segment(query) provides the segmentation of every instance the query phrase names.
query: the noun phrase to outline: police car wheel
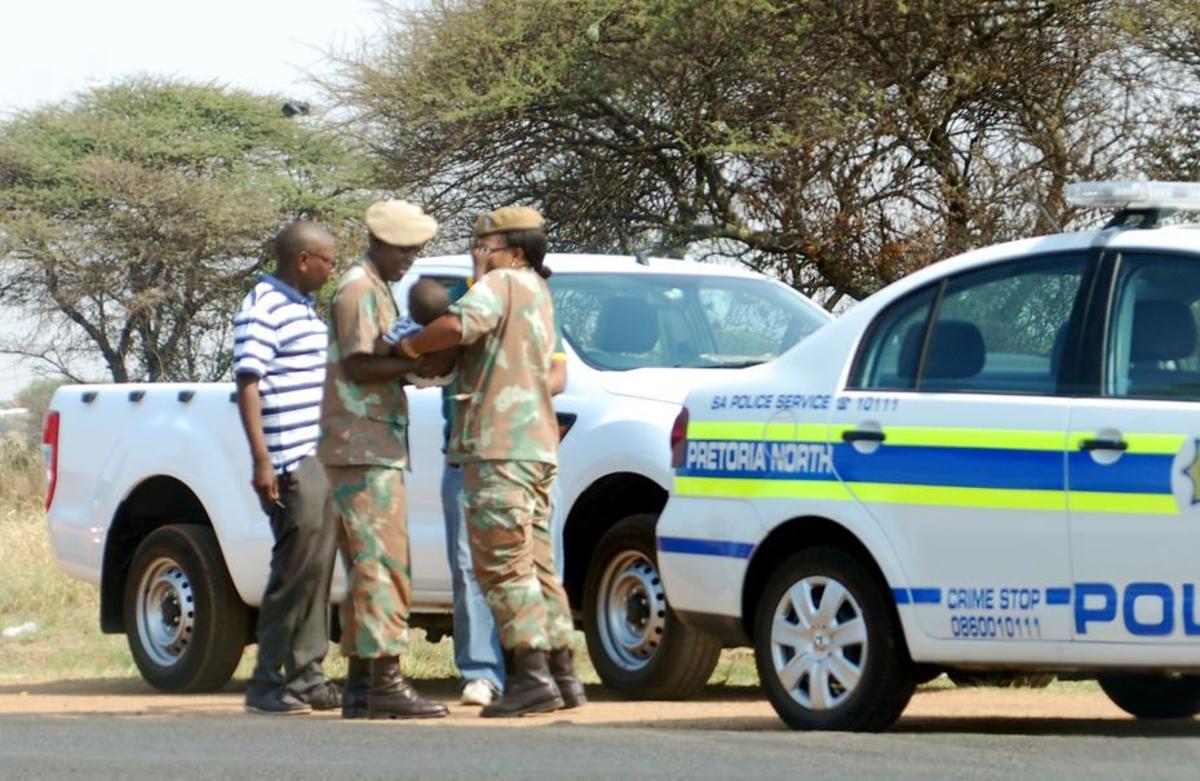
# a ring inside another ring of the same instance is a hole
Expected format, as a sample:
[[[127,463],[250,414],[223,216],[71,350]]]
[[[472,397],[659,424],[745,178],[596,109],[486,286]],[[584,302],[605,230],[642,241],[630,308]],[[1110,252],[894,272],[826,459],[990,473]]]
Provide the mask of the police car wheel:
[[[212,691],[221,687],[231,678],[241,658],[250,625],[250,613],[238,596],[223,561],[213,529],[198,525],[167,525],[154,530],[138,547],[127,574],[124,603],[125,630],[132,655],[145,681],[160,690],[174,692]]]
[[[583,623],[590,658],[603,684],[627,697],[637,699],[685,699],[699,691],[709,678],[718,660],[721,645],[715,640],[682,624],[667,602],[658,567],[655,539],[656,514],[636,514],[620,520],[603,536],[592,557],[585,581]]]
[[[1190,718],[1200,713],[1200,676],[1178,676],[1147,674],[1113,674],[1097,676],[1100,686],[1113,703],[1128,713],[1138,718],[1157,719]]]
[[[897,617],[883,596],[886,590],[863,564],[841,549],[821,546],[807,549],[788,558],[769,581],[759,601],[755,622],[755,656],[761,682],[777,714],[793,729],[872,731],[887,728],[897,719],[911,697],[916,684],[914,669],[902,640]]]

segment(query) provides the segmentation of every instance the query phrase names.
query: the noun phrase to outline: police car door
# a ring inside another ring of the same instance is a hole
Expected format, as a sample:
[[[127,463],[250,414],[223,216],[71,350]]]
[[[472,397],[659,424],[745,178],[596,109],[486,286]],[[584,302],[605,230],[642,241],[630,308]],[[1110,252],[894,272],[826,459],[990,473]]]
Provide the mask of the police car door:
[[[1200,642],[1200,610],[1196,609],[1200,569],[1196,563],[1200,545],[1200,385],[1200,255],[1191,253],[1129,252],[1113,255],[1115,270],[1106,334],[1100,398],[1079,399],[1072,413],[1069,443],[1069,507],[1074,581],[1072,607],[1077,641],[1114,641],[1173,644]]]
[[[892,542],[911,580],[893,585],[896,602],[913,605],[923,630],[934,637],[973,640],[1033,641],[1070,639],[1070,613],[1051,604],[1070,578],[1065,485],[1065,446],[1070,400],[1056,395],[1062,343],[1076,319],[1089,257],[1083,251],[1019,258],[961,272],[898,300],[880,313],[865,336],[844,390],[836,400],[832,430],[835,469],[852,494],[867,507]]]

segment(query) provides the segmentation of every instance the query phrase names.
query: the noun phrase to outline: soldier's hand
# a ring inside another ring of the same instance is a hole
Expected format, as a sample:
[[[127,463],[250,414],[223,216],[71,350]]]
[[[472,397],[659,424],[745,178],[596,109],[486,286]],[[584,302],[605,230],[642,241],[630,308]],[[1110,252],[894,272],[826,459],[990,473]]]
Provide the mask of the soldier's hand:
[[[269,514],[271,507],[279,502],[280,495],[274,467],[269,458],[255,458],[253,467],[252,486],[264,509]]]

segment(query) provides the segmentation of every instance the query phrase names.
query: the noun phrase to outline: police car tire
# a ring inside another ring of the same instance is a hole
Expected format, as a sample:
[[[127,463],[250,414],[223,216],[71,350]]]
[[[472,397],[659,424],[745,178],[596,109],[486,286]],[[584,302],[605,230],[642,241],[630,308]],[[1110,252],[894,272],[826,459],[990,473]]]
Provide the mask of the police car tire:
[[[802,551],[785,560],[768,582],[758,602],[755,619],[754,645],[756,662],[760,680],[770,702],[782,720],[792,728],[802,730],[879,731],[892,725],[907,705],[916,686],[916,673],[903,641],[897,615],[883,596],[888,591],[864,564],[840,548],[817,546]],[[772,660],[772,627],[777,606],[793,585],[813,576],[830,578],[840,583],[858,604],[867,632],[866,660],[861,677],[846,701],[827,710],[817,710],[805,707],[791,696],[780,681]]]
[[[1148,674],[1112,674],[1098,676],[1098,681],[1105,694],[1120,708],[1135,717],[1149,719],[1162,719],[1191,718],[1200,712],[1200,676],[1175,676]]]
[[[606,570],[617,558],[636,552],[658,567],[655,532],[657,514],[635,514],[618,521],[601,539],[593,554],[585,580],[583,626],[590,658],[598,675],[605,686],[630,699],[657,700],[689,699],[702,689],[709,679],[718,662],[721,645],[716,639],[684,625],[668,604],[664,609],[662,633],[656,649],[645,665],[634,671],[610,656],[601,635],[603,581]]]
[[[250,611],[240,599],[228,573],[213,530],[209,527],[191,524],[161,526],[145,538],[136,550],[127,575],[123,607],[126,636],[135,662],[144,679],[155,688],[170,692],[196,692],[217,690],[229,681],[240,661],[250,629]],[[163,658],[163,642],[156,644],[146,638],[146,626],[153,621],[146,618],[148,600],[142,589],[168,596],[172,611],[177,604],[182,628],[177,658],[170,662]],[[139,626],[139,611],[144,615]]]

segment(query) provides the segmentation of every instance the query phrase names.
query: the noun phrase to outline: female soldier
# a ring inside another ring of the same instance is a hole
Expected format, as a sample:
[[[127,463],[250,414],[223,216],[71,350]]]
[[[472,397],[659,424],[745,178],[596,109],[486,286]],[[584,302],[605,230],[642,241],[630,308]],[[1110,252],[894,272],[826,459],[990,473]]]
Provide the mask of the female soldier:
[[[506,207],[484,215],[477,224],[477,251],[484,257],[486,274],[442,316],[397,344],[395,350],[410,358],[462,344],[455,412],[455,443],[462,458],[468,530],[477,578],[495,618],[510,667],[503,697],[482,710],[483,717],[515,716],[583,705],[586,697],[573,669],[569,640],[573,627],[568,600],[555,572],[550,533],[550,496],[557,469],[558,428],[551,400],[566,378],[554,361],[557,340],[550,294],[545,280],[551,273],[543,264],[547,243],[542,216],[529,207]]]

